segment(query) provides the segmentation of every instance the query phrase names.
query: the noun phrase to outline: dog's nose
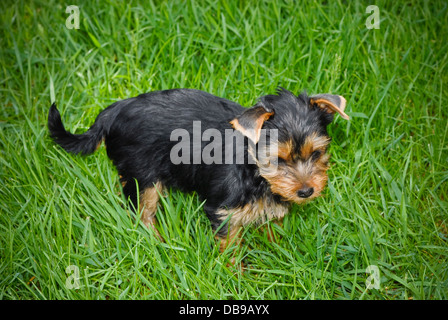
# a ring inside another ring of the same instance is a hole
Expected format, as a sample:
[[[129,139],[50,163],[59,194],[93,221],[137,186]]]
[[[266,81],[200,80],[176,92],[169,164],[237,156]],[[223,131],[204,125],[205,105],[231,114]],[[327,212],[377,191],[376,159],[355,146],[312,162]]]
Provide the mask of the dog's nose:
[[[298,191],[298,196],[302,198],[307,198],[311,196],[313,194],[314,190],[313,188],[303,188]]]

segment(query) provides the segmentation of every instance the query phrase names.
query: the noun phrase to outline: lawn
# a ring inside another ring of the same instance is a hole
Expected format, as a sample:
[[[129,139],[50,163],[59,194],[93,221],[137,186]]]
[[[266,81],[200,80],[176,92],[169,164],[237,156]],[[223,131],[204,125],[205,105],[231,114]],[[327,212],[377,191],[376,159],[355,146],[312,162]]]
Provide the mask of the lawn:
[[[0,1],[0,248],[0,299],[393,299],[448,299],[448,92],[448,4],[443,1],[378,1],[379,29],[367,27],[373,12],[365,12],[370,3],[354,1],[206,1],[73,1],[79,9],[79,29],[66,27],[68,5],[59,1]],[[266,229],[254,226],[245,229],[244,242],[236,257],[247,265],[244,273],[227,266],[231,252],[220,253],[198,197],[171,189],[158,211],[159,230],[166,242],[160,242],[128,213],[117,173],[102,147],[94,154],[86,157],[67,154],[50,140],[46,120],[51,101],[56,101],[68,130],[82,134],[101,110],[113,102],[149,91],[173,88],[197,88],[251,107],[259,96],[274,93],[278,85],[294,92],[341,94],[347,99],[348,122],[337,116],[328,129],[332,137],[329,182],[323,197],[303,206],[294,206],[281,227],[269,223],[278,241],[268,241]]]

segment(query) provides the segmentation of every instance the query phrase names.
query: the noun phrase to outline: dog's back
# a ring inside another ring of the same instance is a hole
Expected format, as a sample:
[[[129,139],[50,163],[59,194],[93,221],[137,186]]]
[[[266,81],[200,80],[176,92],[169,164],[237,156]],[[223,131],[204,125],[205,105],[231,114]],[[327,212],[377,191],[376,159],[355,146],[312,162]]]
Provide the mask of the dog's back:
[[[59,112],[54,104],[50,108],[48,123],[51,137],[68,152],[86,154],[93,153],[104,139],[108,156],[113,162],[122,178],[123,185],[132,180],[126,187],[124,191],[133,198],[137,192],[134,180],[138,180],[140,190],[150,186],[156,181],[162,181],[172,186],[185,191],[197,191],[205,194],[209,189],[208,183],[214,180],[211,175],[205,182],[203,177],[209,175],[203,171],[210,171],[214,175],[222,173],[221,179],[225,178],[227,166],[220,166],[219,170],[214,170],[215,165],[196,164],[193,158],[194,153],[201,154],[201,150],[210,142],[201,139],[204,131],[208,129],[218,130],[224,136],[225,129],[232,129],[230,121],[246,109],[236,103],[199,90],[191,89],[172,89],[145,93],[136,97],[119,101],[104,109],[97,117],[94,124],[84,134],[72,134],[64,128]],[[189,138],[190,161],[175,166],[166,164],[173,162],[170,158],[171,150],[179,141],[170,139],[174,130],[183,130]],[[194,139],[199,139],[200,150],[195,150]],[[193,125],[199,127],[199,132],[194,132]]]
[[[119,101],[109,106],[100,113],[88,131],[82,134],[73,134],[66,130],[62,122],[60,114],[54,102],[50,108],[48,119],[48,125],[51,137],[68,152],[76,154],[89,154],[94,152],[101,141],[105,139],[107,144],[113,145],[120,135],[122,144],[136,144],[143,133],[146,142],[166,136],[164,129],[182,128],[187,129],[192,126],[192,120],[201,121],[204,125],[203,129],[221,127],[223,120],[226,124],[245,109],[239,104],[210,94],[199,90],[191,89],[173,89],[169,90],[157,91],[142,94],[137,97]],[[111,153],[111,159],[116,158]]]

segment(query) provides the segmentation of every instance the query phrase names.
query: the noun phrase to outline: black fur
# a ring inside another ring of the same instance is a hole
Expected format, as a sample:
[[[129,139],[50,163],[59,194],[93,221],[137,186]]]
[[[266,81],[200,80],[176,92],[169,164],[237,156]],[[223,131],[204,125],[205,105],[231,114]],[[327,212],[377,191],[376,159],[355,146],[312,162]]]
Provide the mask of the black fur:
[[[279,137],[279,141],[285,141],[292,137],[297,149],[303,144],[305,138],[316,131],[323,136],[328,136],[327,129],[327,125],[332,122],[334,115],[323,111],[319,108],[310,104],[310,98],[305,92],[297,96],[287,90],[280,88],[277,95],[269,95],[261,97],[260,101],[269,108],[272,108],[275,112],[274,118],[266,121],[263,128],[268,129],[278,129]]]
[[[171,132],[178,127],[188,130],[192,142],[192,125],[194,120],[200,120],[202,133],[209,128],[217,129],[221,132],[233,128],[229,122],[247,110],[237,103],[198,90],[188,89],[174,89],[152,92],[114,103],[99,114],[94,124],[83,134],[73,134],[65,130],[55,103],[51,106],[48,118],[48,125],[52,138],[68,152],[86,154],[94,152],[98,144],[104,139],[108,156],[113,162],[126,185],[122,188],[124,193],[136,207],[138,195],[135,180],[140,191],[152,186],[159,180],[164,186],[176,188],[186,192],[195,191],[206,203],[204,207],[215,231],[222,222],[222,217],[215,214],[218,209],[241,207],[262,197],[269,196],[270,201],[282,203],[281,197],[270,192],[269,183],[258,174],[258,167],[254,164],[191,164],[172,164],[170,160],[170,151],[178,141],[170,141]],[[297,96],[282,88],[277,95],[268,95],[260,98],[259,103],[274,111],[274,116],[265,122],[263,128],[270,129],[279,129],[279,140],[284,141],[292,136],[297,146],[301,145],[305,137],[312,132],[318,131],[323,135],[327,135],[326,126],[332,121],[333,116],[310,104],[310,99],[305,93]],[[224,235],[228,230],[224,227],[219,234]],[[202,140],[202,148],[210,142]],[[245,150],[247,158],[247,144]]]

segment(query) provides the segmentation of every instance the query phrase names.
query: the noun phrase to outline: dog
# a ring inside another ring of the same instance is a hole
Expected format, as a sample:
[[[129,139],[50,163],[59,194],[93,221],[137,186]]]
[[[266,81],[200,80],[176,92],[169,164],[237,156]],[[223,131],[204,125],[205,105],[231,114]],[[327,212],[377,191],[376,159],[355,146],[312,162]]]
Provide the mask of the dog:
[[[164,189],[172,188],[187,192],[196,192],[201,200],[205,200],[204,210],[219,241],[220,250],[224,251],[231,243],[238,241],[241,228],[252,223],[262,223],[269,220],[281,221],[293,203],[301,204],[320,196],[328,180],[329,156],[327,151],[331,140],[327,132],[327,127],[333,120],[336,113],[348,121],[350,117],[344,113],[346,101],[341,95],[321,94],[309,96],[305,93],[296,95],[280,87],[275,94],[262,96],[253,107],[247,108],[229,100],[195,89],[174,89],[151,92],[113,103],[98,115],[93,125],[84,134],[73,134],[65,129],[55,103],[51,105],[48,117],[48,126],[52,139],[69,153],[88,155],[93,153],[104,140],[108,157],[112,160],[120,176],[124,195],[141,215],[142,222],[160,237],[155,226],[155,217],[158,201]]]

